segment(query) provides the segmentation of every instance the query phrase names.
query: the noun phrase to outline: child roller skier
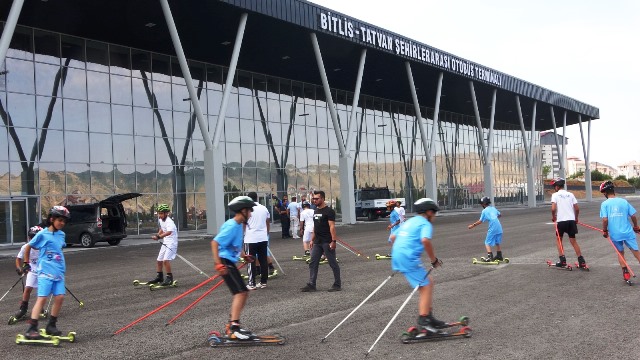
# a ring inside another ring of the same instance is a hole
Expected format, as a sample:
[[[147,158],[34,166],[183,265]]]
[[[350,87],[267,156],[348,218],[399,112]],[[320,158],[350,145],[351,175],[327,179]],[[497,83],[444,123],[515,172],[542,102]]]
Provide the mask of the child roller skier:
[[[171,265],[171,261],[177,256],[178,240],[177,228],[173,220],[168,216],[170,209],[167,204],[159,204],[157,207],[159,231],[156,235],[152,236],[152,239],[158,241],[162,240],[162,244],[157,258],[156,267],[157,275],[154,279],[149,281],[148,284],[158,284],[161,286],[171,286],[174,282]],[[166,279],[163,275],[163,266],[167,273]]]
[[[490,198],[484,197],[479,201],[483,209],[479,220],[469,225],[467,229],[471,229],[479,225],[483,222],[489,222],[488,226],[487,235],[485,239],[485,246],[487,253],[487,258],[481,258],[481,260],[485,262],[500,261],[504,260],[501,249],[501,246],[503,231],[499,218],[501,214],[494,206],[490,206],[491,202]],[[492,247],[496,246],[496,256],[493,258]]]
[[[418,307],[419,311],[418,326],[422,329],[436,334],[439,329],[446,327],[446,323],[434,318],[432,310],[433,285],[427,271],[422,264],[421,257],[423,252],[427,253],[434,268],[441,266],[442,262],[436,257],[431,241],[433,234],[432,222],[439,208],[435,202],[428,198],[422,198],[414,203],[414,209],[418,215],[404,222],[395,234],[391,235],[393,241],[392,254],[392,269],[403,274],[411,286],[419,288],[419,300]]]
[[[65,234],[61,230],[70,218],[69,210],[62,206],[55,206],[49,210],[47,218],[47,228],[39,232],[26,245],[24,250],[23,271],[30,271],[29,261],[32,249],[40,250],[37,264],[38,298],[32,310],[31,317],[28,321],[29,327],[24,335],[28,339],[36,339],[40,338],[38,331],[38,318],[49,295],[53,295],[53,305],[48,324],[45,330],[48,335],[59,336],[62,332],[57,329],[57,319],[65,296],[65,275],[66,269],[65,260],[62,250],[65,245]]]
[[[576,235],[578,232],[577,225],[579,213],[579,208],[575,196],[564,189],[565,181],[563,178],[555,178],[551,183],[556,192],[552,194],[551,200],[552,222],[556,223],[556,227],[558,239],[557,245],[559,256],[559,260],[556,264],[557,267],[567,267],[566,259],[562,245],[562,240],[564,233],[567,233],[571,244],[578,258],[578,266],[583,269],[587,268],[586,262],[582,254],[576,239]]]
[[[625,199],[616,197],[615,193],[614,184],[610,181],[605,181],[600,186],[600,191],[607,199],[601,205],[600,213],[603,223],[603,237],[609,237],[612,242],[623,258],[624,256],[624,244],[628,247],[636,259],[640,262],[640,250],[639,252],[635,233],[640,233],[636,216],[636,211],[632,205]],[[628,282],[631,276],[623,260],[619,258],[619,262],[622,269],[624,280]],[[630,224],[629,218],[633,224],[632,228]]]
[[[19,310],[14,316],[15,321],[24,317],[27,313],[29,300],[33,289],[38,287],[37,270],[37,262],[39,255],[39,250],[35,249],[32,249],[29,256],[29,265],[32,270],[26,273],[26,278],[26,282]],[[15,264],[18,275],[23,276],[25,275],[23,271],[23,262],[25,249],[28,244],[24,244],[21,248],[16,258]],[[29,241],[34,238],[36,234],[42,230],[42,227],[36,225],[30,228],[28,232],[28,237]]]
[[[247,262],[252,262],[255,260],[249,255],[245,255],[243,248],[243,227],[247,222],[251,215],[255,203],[249,196],[240,196],[231,200],[228,206],[231,211],[235,212],[234,217],[226,221],[221,227],[218,233],[212,241],[211,244],[213,259],[215,264],[215,269],[225,282],[233,296],[230,314],[230,320],[226,327],[226,334],[230,339],[245,340],[252,340],[256,336],[250,331],[241,327],[240,322],[240,315],[246,303],[248,296],[248,290],[240,273],[235,264],[240,255]]]
[[[386,204],[388,211],[390,211],[389,219],[390,223],[386,229],[390,231],[390,235],[388,239],[388,243],[392,246],[392,241],[391,237],[399,228],[402,221],[401,215],[397,207],[396,208],[397,202],[394,200],[389,200]],[[391,254],[389,254],[385,257],[391,258]]]
[[[314,220],[313,222],[314,210],[310,208],[310,203],[306,201],[302,201],[302,210],[300,215],[301,227],[300,231],[302,236],[304,253],[304,257],[310,257],[310,243],[314,227]]]

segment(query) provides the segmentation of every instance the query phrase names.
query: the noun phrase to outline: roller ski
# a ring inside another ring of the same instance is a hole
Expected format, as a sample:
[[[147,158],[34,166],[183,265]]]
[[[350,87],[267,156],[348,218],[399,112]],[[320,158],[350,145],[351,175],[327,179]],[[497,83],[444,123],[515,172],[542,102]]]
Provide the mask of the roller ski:
[[[566,270],[571,271],[573,270],[571,265],[561,261],[554,263],[550,260],[547,260],[546,262],[549,268],[553,268],[562,270]]]
[[[375,254],[375,259],[378,260],[386,260],[386,259],[390,260],[392,258],[390,254],[386,255]]]
[[[445,338],[464,337],[468,338],[471,337],[472,329],[468,326],[469,322],[469,318],[463,315],[457,322],[443,323],[436,320],[431,324],[419,325],[418,327],[412,326],[407,331],[402,334],[402,342],[406,344],[418,342],[438,340]],[[421,316],[419,323],[423,321]]]
[[[152,291],[157,290],[168,288],[176,287],[177,285],[177,281],[173,280],[172,276],[168,275],[163,282],[153,284],[149,285],[149,289]]]
[[[24,335],[22,334],[18,334],[15,341],[17,345],[28,344],[49,344],[55,346],[59,346],[60,342],[60,340],[58,337],[54,336],[50,339],[46,339],[41,337],[33,338],[28,338]]]
[[[325,258],[321,258],[320,262],[319,263],[320,265],[324,264],[328,264],[330,262]],[[310,258],[306,260],[306,263],[309,264],[311,263],[311,258]],[[336,258],[336,262],[340,262],[338,258]]]
[[[277,270],[274,270],[269,272],[268,279],[272,279],[278,276],[278,274],[279,274]],[[248,280],[249,278],[250,277],[246,274],[243,274],[242,277],[244,280]]]
[[[306,261],[310,259],[310,255],[306,255],[306,254],[302,256],[295,256],[295,254],[292,258],[292,260],[302,260]]]
[[[19,311],[14,315],[9,318],[8,325],[13,325],[17,323],[18,322],[26,320],[30,318],[30,314],[27,312],[28,306],[28,302],[26,302],[22,301],[20,307]],[[48,317],[48,313],[45,309],[40,315],[40,319],[44,319]]]
[[[69,332],[66,336],[60,335],[47,334],[47,330],[45,329],[39,329],[39,334],[42,339],[47,339],[52,340],[50,339],[56,338],[60,341],[66,341],[71,343],[75,342],[77,334],[76,332]]]
[[[134,287],[141,286],[148,286],[160,284],[164,282],[164,278],[162,274],[162,273],[159,272],[155,278],[151,280],[147,281],[133,280],[133,283]]]
[[[211,347],[248,346],[280,345],[285,344],[286,338],[279,335],[265,335],[261,336],[250,333],[245,335],[242,339],[236,336],[231,333],[227,335],[222,335],[217,331],[211,331],[207,341]]]

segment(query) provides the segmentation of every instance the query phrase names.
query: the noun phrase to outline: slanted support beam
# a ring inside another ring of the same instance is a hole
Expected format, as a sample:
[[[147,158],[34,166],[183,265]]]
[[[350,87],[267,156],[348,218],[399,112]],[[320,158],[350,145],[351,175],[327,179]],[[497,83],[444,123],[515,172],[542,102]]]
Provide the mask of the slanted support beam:
[[[437,191],[437,179],[436,175],[437,171],[435,162],[434,151],[435,137],[439,120],[440,104],[443,79],[443,72],[439,72],[434,109],[434,114],[430,136],[429,147],[424,149],[426,153],[425,174],[425,192],[426,196],[437,201],[438,196]]]
[[[554,110],[553,106],[550,106],[550,111],[552,122],[554,133],[554,139],[556,146],[556,151],[558,159],[559,165],[559,172],[558,176],[564,178],[565,176],[564,161],[560,158],[563,151],[560,147],[558,139],[557,129],[555,117]],[[563,137],[563,144],[565,140]],[[564,144],[563,147],[564,149]]]
[[[483,127],[482,126],[473,81],[469,81],[472,103],[474,110],[478,132],[478,142],[480,143],[483,155],[484,188],[485,196],[490,198],[492,202],[494,201],[493,180],[493,175],[491,157],[492,157],[491,152],[492,139],[495,113],[495,106],[497,90],[495,88],[492,95],[492,102],[488,137],[485,144]]]
[[[585,163],[585,175],[584,173],[585,181],[585,189],[586,201],[590,202],[593,201],[592,188],[591,180],[590,157],[590,151],[591,119],[588,120],[587,138],[587,142],[585,147],[585,142],[582,121],[581,115],[578,115],[579,125],[582,143],[584,159]]]
[[[516,105],[521,131],[523,142],[523,146],[525,150],[526,161],[527,167],[526,166],[527,188],[527,202],[529,207],[536,207],[537,205],[536,199],[535,180],[534,176],[532,147],[535,136],[535,127],[537,102],[534,102],[531,126],[531,135],[529,139],[527,139],[521,105],[519,98],[516,94]]]
[[[0,37],[0,65],[3,64],[18,21],[19,16],[21,12],[24,2],[24,0],[13,0],[13,2],[1,36]]]

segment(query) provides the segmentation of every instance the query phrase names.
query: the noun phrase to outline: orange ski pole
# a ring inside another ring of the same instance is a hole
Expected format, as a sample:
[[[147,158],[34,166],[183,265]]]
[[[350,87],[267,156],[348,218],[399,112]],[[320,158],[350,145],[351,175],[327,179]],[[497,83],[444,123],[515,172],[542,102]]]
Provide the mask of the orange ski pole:
[[[634,273],[629,266],[625,259],[620,252],[615,246],[609,236],[607,236],[607,238],[612,246],[613,247],[622,263],[626,266],[629,271],[629,272],[634,278],[636,277]],[[577,223],[592,230],[595,230],[601,232],[599,233],[604,233],[604,231],[598,228],[579,222]]]

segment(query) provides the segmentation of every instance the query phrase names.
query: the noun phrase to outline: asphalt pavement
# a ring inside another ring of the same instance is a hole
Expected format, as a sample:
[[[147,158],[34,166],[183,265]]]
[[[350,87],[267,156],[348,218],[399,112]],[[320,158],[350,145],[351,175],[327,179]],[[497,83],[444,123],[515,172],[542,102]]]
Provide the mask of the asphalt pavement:
[[[26,330],[26,324],[0,325],[0,349],[4,358],[49,357],[63,359],[169,359],[257,357],[267,359],[361,359],[412,290],[400,273],[392,279],[322,344],[321,339],[392,273],[389,260],[374,260],[374,254],[388,254],[386,219],[338,227],[338,237],[371,258],[357,257],[343,248],[338,249],[343,282],[343,292],[327,292],[333,281],[329,265],[321,265],[316,293],[302,293],[298,290],[308,281],[308,267],[304,261],[292,261],[292,255],[302,255],[301,240],[281,239],[273,233],[271,247],[285,274],[268,281],[268,287],[251,292],[241,320],[246,327],[260,334],[280,333],[288,338],[283,346],[231,348],[211,348],[205,343],[210,330],[222,331],[228,318],[231,295],[224,284],[169,326],[164,325],[219,280],[217,279],[120,334],[112,336],[114,332],[207,279],[178,258],[172,264],[179,287],[152,292],[145,288],[133,288],[133,279],[147,280],[154,277],[158,245],[147,239],[127,239],[119,246],[100,245],[93,249],[67,249],[67,287],[86,305],[82,309],[71,296],[67,296],[58,323],[60,330],[78,332],[76,343],[63,343],[60,347],[15,345],[15,335]],[[438,319],[452,321],[463,315],[471,317],[472,337],[407,345],[401,343],[400,334],[417,321],[417,295],[412,298],[368,357],[374,359],[410,359],[431,357],[442,359],[637,359],[640,340],[636,317],[640,287],[626,285],[612,247],[598,232],[580,226],[578,240],[591,271],[567,271],[547,267],[545,260],[557,261],[555,234],[548,207],[501,209],[504,230],[503,253],[512,262],[499,266],[472,265],[471,258],[484,256],[485,224],[468,231],[466,226],[479,218],[479,210],[436,217],[433,243],[444,266],[432,272],[435,283],[434,312]],[[205,273],[214,274],[209,238],[201,234],[186,234],[178,252]],[[3,294],[16,280],[13,257],[0,258],[0,290]],[[0,314],[7,320],[17,310],[21,290],[19,284],[0,304]],[[599,227],[599,201],[581,204],[580,221]],[[576,261],[575,253],[565,238],[567,260]],[[630,266],[640,274],[638,262],[627,254]],[[640,210],[640,198],[629,198],[635,207]]]

